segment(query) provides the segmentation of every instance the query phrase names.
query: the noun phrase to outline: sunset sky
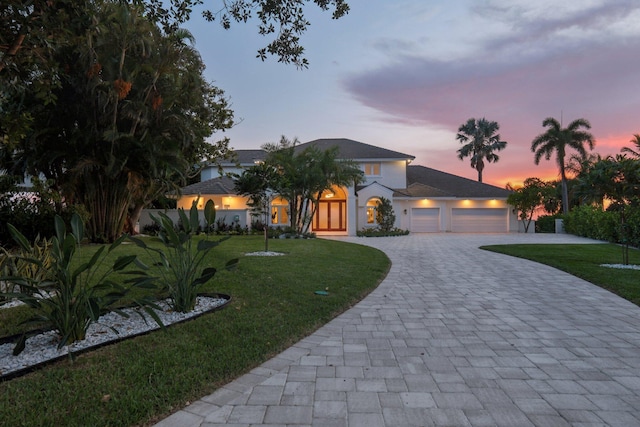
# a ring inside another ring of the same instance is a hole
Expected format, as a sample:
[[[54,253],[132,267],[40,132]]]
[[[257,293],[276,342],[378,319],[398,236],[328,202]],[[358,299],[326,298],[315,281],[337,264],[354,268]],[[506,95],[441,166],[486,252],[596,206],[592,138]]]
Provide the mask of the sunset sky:
[[[477,180],[477,172],[469,166],[469,159],[458,160],[456,151],[462,146],[455,138],[457,128],[468,119],[485,117],[500,124],[500,136],[509,143],[496,164],[487,164],[483,181],[502,187],[508,182],[516,185],[528,177],[557,178],[555,159],[534,165],[530,142],[543,131],[542,120],[551,116],[567,124],[578,117],[590,120],[598,154],[617,154],[640,129],[640,0],[380,0],[349,0],[350,14],[336,21],[315,6],[306,9],[311,26],[301,40],[311,67],[299,71],[292,65],[284,65],[271,58],[264,62],[256,58],[256,51],[269,42],[257,34],[256,21],[235,25],[227,32],[215,23],[207,23],[196,16],[188,25],[207,67],[206,76],[225,91],[240,123],[227,133],[235,149],[258,148],[264,143],[279,141],[281,134],[305,142],[320,138],[348,138],[416,156],[414,163]]]

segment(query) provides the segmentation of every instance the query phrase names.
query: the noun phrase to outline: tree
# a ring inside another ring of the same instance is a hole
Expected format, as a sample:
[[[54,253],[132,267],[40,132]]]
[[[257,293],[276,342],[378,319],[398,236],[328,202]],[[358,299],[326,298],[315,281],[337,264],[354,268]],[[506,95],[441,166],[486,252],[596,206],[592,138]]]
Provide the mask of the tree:
[[[525,233],[527,233],[534,214],[540,207],[544,207],[548,199],[552,197],[555,192],[555,186],[551,183],[544,182],[538,178],[526,178],[521,188],[513,188],[513,192],[507,197],[507,203],[512,206],[518,211],[518,216],[523,222]]]
[[[593,190],[592,200],[602,200],[606,198],[612,202],[606,210],[619,212],[619,227],[620,241],[623,245],[623,263],[628,264],[629,226],[627,219],[629,207],[640,205],[640,160],[629,158],[620,154],[615,157],[609,156],[600,160],[582,174],[579,178],[585,188],[589,188]]]
[[[143,205],[170,186],[177,186],[195,163],[225,154],[229,141],[223,140],[209,147],[203,141],[214,131],[232,126],[232,114],[221,90],[202,80],[202,61],[188,43],[189,36],[179,27],[190,18],[194,6],[203,5],[203,0],[132,0],[128,2],[101,0],[20,1],[8,0],[0,5],[0,131],[2,168],[54,178],[59,189],[72,199],[87,205],[93,215],[87,233],[94,239],[111,240],[121,232],[128,213],[131,226]],[[259,32],[274,39],[257,54],[262,59],[273,54],[282,62],[304,67],[308,65],[299,38],[310,24],[304,17],[303,6],[312,3],[324,10],[333,9],[333,18],[339,18],[350,10],[344,0],[223,0],[220,10],[203,12],[207,19],[220,21],[224,28],[229,28],[232,21],[245,22],[254,16],[260,21]]]
[[[586,143],[591,151],[595,143],[594,137],[588,132],[582,129],[590,129],[592,125],[586,120],[581,118],[573,121],[565,128],[555,119],[550,117],[543,120],[542,126],[548,128],[547,131],[539,135],[532,141],[531,149],[534,154],[534,160],[536,165],[538,165],[543,155],[547,161],[555,151],[556,157],[560,172],[562,188],[562,199],[563,213],[569,213],[569,201],[565,161],[567,149],[570,148],[576,150],[584,158],[588,156],[585,147]]]
[[[318,202],[323,192],[329,190],[334,186],[348,186],[363,182],[364,176],[363,172],[355,162],[338,159],[338,146],[323,151],[314,146],[308,146],[300,150],[296,148],[299,142],[295,138],[292,142],[283,136],[278,144],[267,144],[263,148],[268,151],[266,163],[273,166],[278,171],[278,175],[272,186],[277,194],[289,201],[291,225],[298,234],[304,234],[308,231],[317,209]]]
[[[252,213],[263,218],[265,244],[265,252],[268,252],[268,237],[267,233],[270,216],[270,207],[276,184],[278,177],[278,171],[274,166],[263,162],[251,167],[246,170],[238,177],[234,179],[235,189],[238,194],[250,198],[247,204],[251,209]]]
[[[484,118],[477,120],[471,117],[467,122],[459,127],[456,139],[461,143],[465,145],[457,151],[459,160],[463,160],[466,157],[470,157],[471,167],[478,171],[478,181],[482,182],[485,160],[489,163],[499,161],[499,156],[493,152],[506,148],[507,142],[500,139],[500,135],[495,133],[499,130],[499,124],[494,121],[489,121]]]
[[[42,107],[33,113],[34,132],[14,148],[15,166],[22,165],[23,171],[33,175],[42,174],[55,181],[67,200],[84,205],[91,214],[87,229],[89,238],[94,241],[112,241],[122,233],[129,210],[135,215],[155,194],[183,181],[193,164],[227,149],[227,140],[211,145],[204,140],[215,131],[232,126],[232,115],[221,90],[210,85],[201,75],[204,67],[198,54],[189,44],[190,35],[182,30],[166,35],[143,15],[141,9],[107,1],[94,11],[91,28],[86,28],[74,44],[57,51],[56,59],[67,66],[67,70],[60,74],[60,87],[54,90],[58,102]]]
[[[376,212],[376,221],[380,230],[387,232],[393,230],[396,218],[391,201],[386,198],[382,197],[377,201]]]
[[[635,145],[635,150],[634,148],[624,147],[621,150],[622,153],[629,153],[633,158],[640,159],[640,134],[634,134],[632,140],[631,138],[630,142]]]

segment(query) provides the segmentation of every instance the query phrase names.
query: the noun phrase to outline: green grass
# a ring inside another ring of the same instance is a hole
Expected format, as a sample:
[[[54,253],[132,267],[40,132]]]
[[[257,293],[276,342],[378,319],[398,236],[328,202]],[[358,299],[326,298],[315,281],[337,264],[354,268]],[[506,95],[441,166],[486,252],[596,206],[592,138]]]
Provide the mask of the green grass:
[[[601,267],[600,264],[620,264],[622,260],[622,247],[612,244],[577,244],[573,245],[541,244],[521,244],[519,245],[504,245],[484,246],[482,249],[527,259],[551,266],[581,278],[610,291],[640,306],[640,270]],[[636,249],[629,249],[629,263],[639,265],[640,261],[640,252]]]
[[[263,242],[260,237],[233,237],[213,250],[211,265],[221,267],[229,258],[242,257],[236,271],[221,271],[203,290],[231,295],[233,301],[224,309],[167,329],[120,342],[79,356],[74,360],[61,361],[21,377],[0,383],[0,425],[25,426],[149,425],[216,389],[267,360],[309,334],[358,301],[376,287],[386,274],[390,265],[388,258],[380,251],[363,246],[319,239],[270,241],[270,250],[284,252],[287,256],[273,257],[244,257],[243,253],[263,250]],[[329,296],[317,296],[314,290],[329,290]],[[122,247],[123,251],[138,250],[129,245]],[[94,249],[87,247],[85,257]],[[14,328],[3,325],[5,332]]]

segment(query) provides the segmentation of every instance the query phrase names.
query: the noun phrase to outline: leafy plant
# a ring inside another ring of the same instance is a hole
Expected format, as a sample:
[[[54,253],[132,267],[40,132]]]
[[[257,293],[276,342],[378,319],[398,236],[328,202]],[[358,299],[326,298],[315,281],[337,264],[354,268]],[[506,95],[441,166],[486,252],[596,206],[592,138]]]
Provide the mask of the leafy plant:
[[[178,210],[181,226],[177,231],[172,219],[162,212],[157,216],[151,215],[152,220],[159,228],[158,237],[165,246],[164,250],[149,246],[141,239],[129,237],[135,244],[149,252],[154,253],[159,260],[155,265],[159,267],[161,286],[168,294],[173,310],[180,312],[188,312],[194,309],[196,303],[198,292],[203,285],[213,278],[216,273],[216,268],[202,266],[204,260],[212,249],[228,238],[228,236],[216,241],[205,239],[193,239],[200,227],[200,222],[197,207],[194,202],[187,216],[183,208]],[[204,230],[209,230],[215,222],[216,213],[213,201],[209,200],[205,205],[204,214],[206,225]],[[229,269],[234,267],[238,263],[238,258],[228,261],[225,267]],[[159,278],[149,278],[145,275],[139,279],[143,282]]]
[[[43,280],[49,278],[52,261],[51,252],[51,240],[37,236],[32,246],[17,249],[17,256],[8,251],[4,248],[0,248],[0,276],[17,276],[24,277],[35,280]],[[30,289],[21,289],[17,286],[0,280],[0,292],[14,292],[16,286],[22,293],[30,293]],[[35,259],[39,261],[38,263],[31,262],[30,259]]]
[[[377,201],[376,212],[376,221],[380,230],[384,232],[388,232],[392,230],[394,226],[396,218],[392,204],[390,200],[386,198],[382,197]]]
[[[2,294],[7,298],[14,298],[23,302],[34,310],[34,315],[24,322],[28,324],[44,325],[57,331],[60,336],[59,347],[84,339],[89,326],[108,311],[114,311],[126,317],[127,315],[114,307],[126,296],[133,287],[146,287],[149,283],[139,282],[128,288],[111,280],[110,275],[115,272],[121,272],[136,260],[135,254],[117,258],[111,267],[105,270],[100,268],[107,257],[127,236],[122,236],[109,246],[102,246],[89,261],[72,270],[72,262],[78,246],[84,236],[84,225],[79,215],[74,214],[71,219],[71,233],[68,233],[64,222],[60,216],[55,217],[55,235],[52,239],[50,249],[51,261],[49,275],[32,277],[24,273],[0,278],[0,280],[18,286],[21,291]],[[36,269],[45,269],[45,260],[41,257],[35,257],[36,251],[24,236],[13,225],[8,224],[10,233],[25,255],[16,255],[17,262],[25,262],[34,265]],[[157,308],[149,297],[144,296],[134,299],[134,303],[142,307],[160,324],[160,320],[151,308]],[[13,354],[19,354],[24,348],[27,336],[26,332],[18,341]]]

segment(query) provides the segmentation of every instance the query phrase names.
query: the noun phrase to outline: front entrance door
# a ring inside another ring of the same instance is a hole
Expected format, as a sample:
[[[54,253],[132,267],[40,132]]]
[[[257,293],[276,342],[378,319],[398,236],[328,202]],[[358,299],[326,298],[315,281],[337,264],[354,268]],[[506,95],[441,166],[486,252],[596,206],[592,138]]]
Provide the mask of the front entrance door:
[[[314,219],[313,226],[313,231],[346,231],[346,200],[320,200],[318,203],[318,208]]]

